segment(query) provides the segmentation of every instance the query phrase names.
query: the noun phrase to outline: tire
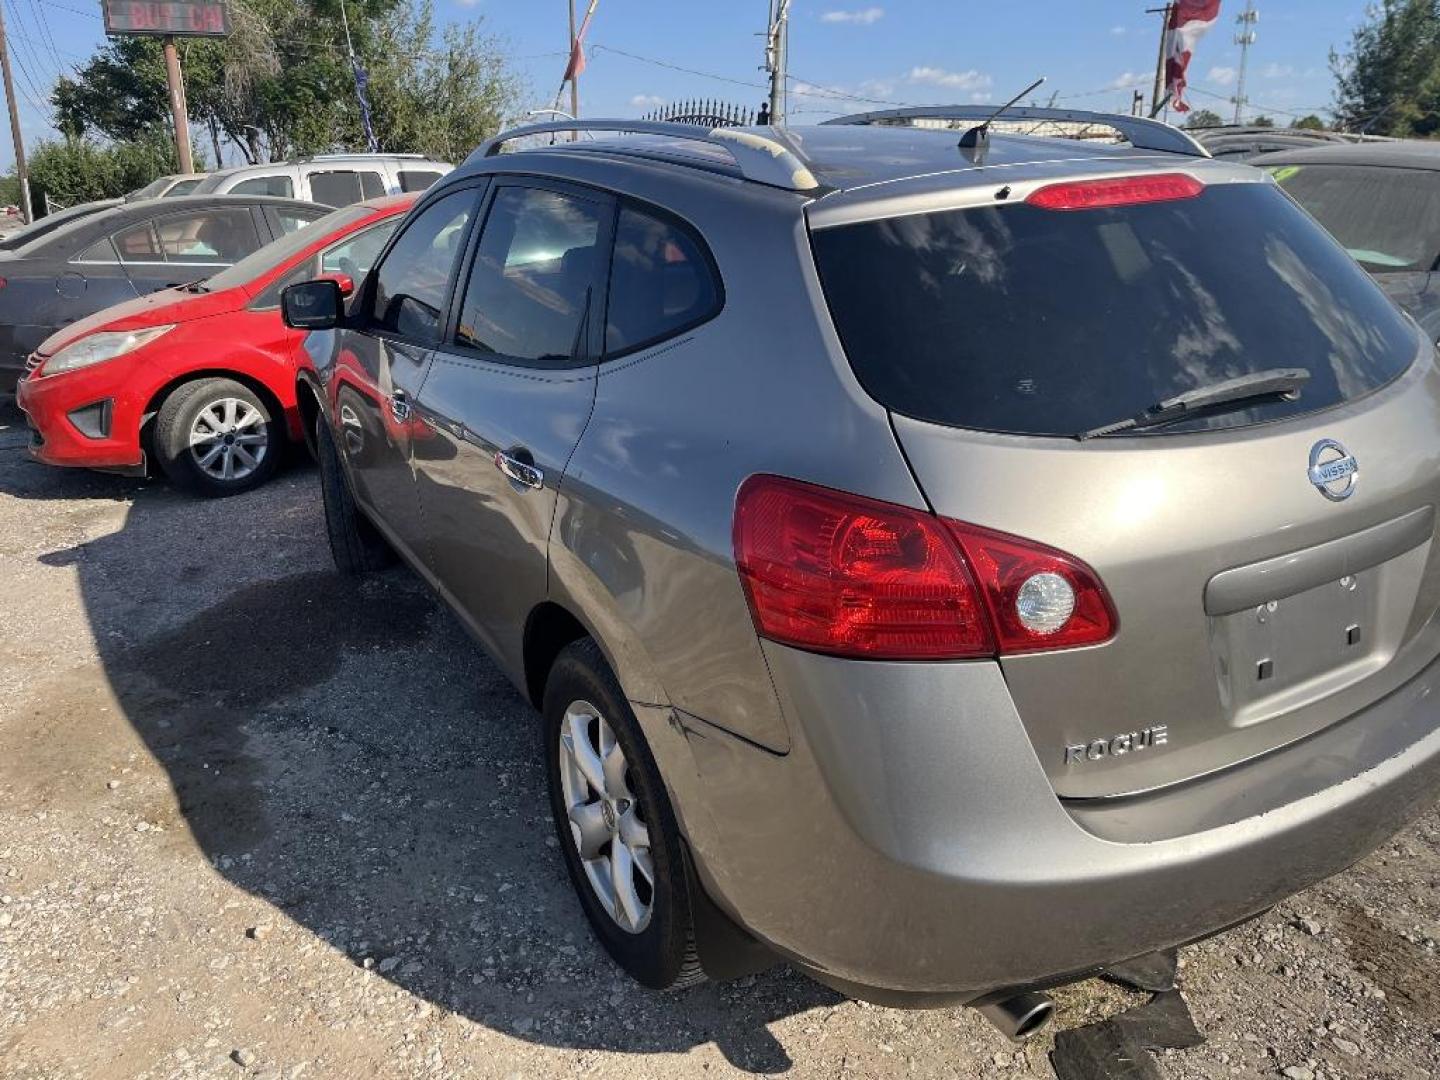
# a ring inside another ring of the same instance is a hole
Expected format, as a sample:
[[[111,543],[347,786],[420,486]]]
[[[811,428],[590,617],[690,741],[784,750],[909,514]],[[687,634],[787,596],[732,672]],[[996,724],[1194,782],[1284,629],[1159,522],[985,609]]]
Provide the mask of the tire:
[[[338,571],[345,576],[356,576],[384,569],[395,561],[395,553],[373,524],[362,513],[354,499],[325,416],[317,417],[315,428],[315,441],[327,533],[333,560]]]
[[[163,400],[154,422],[152,442],[161,469],[173,484],[191,493],[207,497],[227,497],[253,489],[266,482],[276,472],[285,451],[285,437],[281,422],[255,393],[237,381],[223,378],[201,378],[179,385]]]
[[[553,815],[560,847],[573,885],[592,930],[615,962],[638,982],[655,990],[678,989],[705,981],[696,950],[689,892],[675,819],[662,780],[631,708],[597,645],[587,637],[567,646],[555,661],[546,684],[543,707],[546,769]],[[571,742],[584,738],[593,752],[599,744],[619,748],[620,767],[605,771],[596,760],[590,768],[612,778],[604,794],[586,779],[574,753],[562,748],[562,734]],[[615,872],[615,845],[637,840],[636,819],[649,846],[624,844],[634,890],[632,899],[647,907],[642,918],[636,920],[614,890],[603,892],[603,881]],[[577,815],[588,824],[587,831],[572,823],[570,807],[582,803]],[[647,862],[653,884],[645,889]],[[613,742],[598,735],[603,728],[613,736]],[[597,847],[595,836],[608,835]],[[581,857],[587,847],[594,859]],[[601,886],[592,879],[592,872],[600,876]]]

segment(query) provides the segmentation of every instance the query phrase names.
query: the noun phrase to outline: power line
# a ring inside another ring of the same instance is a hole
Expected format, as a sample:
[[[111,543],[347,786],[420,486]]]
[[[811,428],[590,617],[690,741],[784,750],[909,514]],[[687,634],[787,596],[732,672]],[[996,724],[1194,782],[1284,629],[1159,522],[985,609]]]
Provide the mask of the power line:
[[[62,69],[67,66],[61,57],[56,46],[47,21],[38,6],[36,0],[28,0],[31,13],[34,20],[38,25],[47,44],[50,54],[54,57],[58,67]]]
[[[741,80],[685,67],[602,44],[595,44],[590,48],[597,52],[602,51],[612,53],[652,65],[711,80],[768,91],[769,87],[765,84]]]

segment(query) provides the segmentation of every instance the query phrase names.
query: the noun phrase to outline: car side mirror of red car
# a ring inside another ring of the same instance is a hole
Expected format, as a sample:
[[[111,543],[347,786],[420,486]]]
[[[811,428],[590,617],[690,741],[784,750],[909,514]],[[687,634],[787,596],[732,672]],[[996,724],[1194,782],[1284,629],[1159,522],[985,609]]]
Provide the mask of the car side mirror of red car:
[[[341,272],[321,274],[316,280],[325,281],[333,281],[339,286],[342,298],[349,299],[355,291],[355,285],[351,275]]]
[[[281,305],[283,321],[291,328],[302,330],[314,330],[333,329],[339,326],[343,316],[343,294],[341,283],[329,278],[300,283],[286,287],[281,294]]]

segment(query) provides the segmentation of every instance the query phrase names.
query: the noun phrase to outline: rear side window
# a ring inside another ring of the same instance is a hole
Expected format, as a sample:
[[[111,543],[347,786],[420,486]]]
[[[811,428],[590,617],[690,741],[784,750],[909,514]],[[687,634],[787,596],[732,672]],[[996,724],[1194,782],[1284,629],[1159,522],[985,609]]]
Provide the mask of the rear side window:
[[[1351,255],[1373,272],[1428,271],[1440,268],[1440,172],[1392,167],[1348,165],[1279,165],[1269,169],[1283,189],[1311,213],[1347,248]]]
[[[587,318],[603,263],[601,218],[607,207],[596,202],[538,188],[506,187],[499,189],[487,218],[464,296],[456,342],[477,351],[530,364],[561,367],[583,353]]]
[[[458,258],[466,227],[475,206],[476,190],[463,188],[437,200],[411,222],[376,269],[371,320],[375,329],[424,344],[437,344],[451,277]]]
[[[416,192],[425,190],[441,178],[442,174],[438,171],[401,169],[398,173],[399,184],[402,192]]]
[[[265,195],[289,198],[294,197],[294,188],[292,180],[288,175],[253,176],[240,181],[228,190],[229,194]]]
[[[1022,434],[1069,436],[1132,416],[1171,396],[1258,371],[1302,366],[1311,374],[1298,401],[1271,400],[1161,428],[1153,432],[1230,428],[1304,414],[1362,396],[1403,373],[1418,353],[1418,335],[1361,269],[1297,207],[1268,184],[1244,183],[1210,187],[1198,198],[1069,212],[1023,204],[919,214],[815,230],[812,242],[831,313],[856,376],[875,399],[900,414],[958,427]]]
[[[121,260],[125,262],[163,262],[164,258],[152,223],[145,221],[118,232],[112,238]]]
[[[312,198],[317,202],[332,206],[344,206],[369,198],[383,196],[386,192],[383,179],[377,172],[365,171],[338,170],[311,173],[309,177]]]
[[[618,215],[606,323],[606,354],[613,355],[651,345],[701,323],[719,311],[722,292],[709,258],[699,239],[688,227],[662,217],[625,206]]]
[[[256,251],[260,246],[258,234],[250,210],[242,208],[229,209],[215,209],[192,213],[167,215],[156,220],[155,226],[165,261],[170,263],[231,264]]]

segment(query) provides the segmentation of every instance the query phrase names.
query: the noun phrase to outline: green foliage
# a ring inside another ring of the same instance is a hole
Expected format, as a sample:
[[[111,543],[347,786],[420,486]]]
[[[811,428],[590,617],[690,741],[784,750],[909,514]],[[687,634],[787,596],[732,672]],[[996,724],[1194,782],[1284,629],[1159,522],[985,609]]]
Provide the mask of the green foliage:
[[[197,138],[209,140],[212,156],[219,160],[226,145],[238,148],[247,161],[264,161],[298,154],[367,148],[337,0],[232,0],[233,35],[222,41],[195,39],[180,42],[188,109]],[[373,128],[382,150],[425,153],[458,160],[494,131],[519,99],[519,85],[495,39],[481,32],[479,20],[436,33],[432,0],[345,0],[355,54],[368,75]],[[163,61],[158,41],[148,38],[118,38],[105,45],[71,78],[60,78],[53,96],[59,128],[68,135],[131,140],[169,125]]]
[[[1274,128],[1276,125],[1274,119],[1268,116],[1262,115],[1253,118],[1250,122],[1250,126],[1258,128]]]
[[[1299,130],[1326,130],[1326,125],[1324,121],[1320,116],[1314,114],[1310,114],[1292,121],[1291,128]]]
[[[1205,128],[1222,126],[1224,122],[1221,116],[1213,110],[1203,108],[1191,111],[1184,125],[1187,128]]]
[[[1354,31],[1349,52],[1343,56],[1332,51],[1330,61],[1336,79],[1337,121],[1344,130],[1405,137],[1430,137],[1440,134],[1440,0],[1382,0],[1368,7],[1364,22]]]
[[[104,145],[88,138],[68,136],[58,141],[42,142],[35,147],[29,158],[32,199],[40,206],[45,195],[57,206],[121,196],[148,183],[157,176],[178,172],[173,140],[165,135],[152,135],[125,142]]]

